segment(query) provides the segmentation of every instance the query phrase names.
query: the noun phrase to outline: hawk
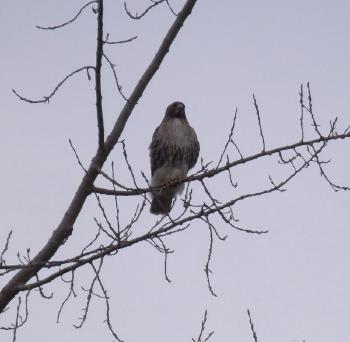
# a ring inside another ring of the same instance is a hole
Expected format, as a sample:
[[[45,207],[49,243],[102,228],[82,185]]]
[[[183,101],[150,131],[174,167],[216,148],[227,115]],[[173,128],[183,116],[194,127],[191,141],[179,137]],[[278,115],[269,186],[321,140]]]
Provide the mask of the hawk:
[[[174,102],[167,107],[164,118],[159,126],[155,129],[149,149],[150,150],[151,172],[152,177],[151,182],[151,186],[165,186],[160,189],[153,192],[150,212],[154,214],[168,214],[171,209],[172,200],[177,194],[182,192],[184,188],[184,184],[172,185],[171,184],[186,177],[189,170],[194,167],[198,158],[200,147],[195,131],[188,123],[185,112],[185,105],[180,102]]]

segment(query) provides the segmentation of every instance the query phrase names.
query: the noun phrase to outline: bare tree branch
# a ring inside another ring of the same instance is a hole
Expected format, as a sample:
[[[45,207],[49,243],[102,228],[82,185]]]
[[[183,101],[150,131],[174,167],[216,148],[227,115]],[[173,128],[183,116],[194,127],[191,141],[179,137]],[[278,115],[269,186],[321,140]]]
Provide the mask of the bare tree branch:
[[[258,120],[259,127],[261,139],[262,139],[263,151],[265,151],[265,140],[262,128],[260,113],[258,105],[254,93],[253,95],[254,105],[255,107]]]
[[[237,108],[236,108],[233,120],[230,131],[227,141],[221,154],[216,168],[218,168],[220,165],[223,159],[225,153],[230,143],[230,142],[234,141],[232,139],[234,131],[235,125],[236,125],[236,121],[238,110]]]
[[[207,261],[205,265],[204,271],[206,275],[207,280],[208,288],[211,294],[215,297],[217,297],[217,295],[214,291],[211,284],[210,275],[212,272],[212,271],[209,267],[210,262],[211,260],[213,248],[213,227],[208,218],[209,217],[205,217],[205,220],[207,223],[210,235],[210,240],[208,252]]]
[[[251,316],[249,309],[247,309],[248,316],[249,318],[250,326],[253,336],[255,342],[258,342],[257,336],[255,331],[253,322]]]
[[[69,137],[69,142],[70,146],[72,149],[76,159],[78,163],[81,168],[85,173],[86,175],[87,171],[80,159],[76,150],[71,139]]]
[[[108,156],[118,141],[128,119],[148,84],[158,69],[164,58],[168,52],[170,46],[173,42],[185,21],[191,13],[193,8],[197,0],[187,0],[181,11],[167,33],[156,54],[137,84],[128,101],[124,106],[113,128],[104,145],[104,149],[99,148],[96,153],[73,198],[64,216],[47,243],[32,260],[32,267],[27,269],[20,270],[2,289],[0,293],[0,312],[2,312],[23,286],[42,268],[42,264],[48,261],[69,237],[73,231],[73,226],[83,206],[93,184]]]
[[[125,101],[128,101],[127,97],[126,97],[122,91],[122,87],[119,82],[117,74],[115,68],[115,66],[111,61],[106,55],[107,54],[103,54],[103,56],[106,60],[110,66],[111,69],[114,77],[117,88],[117,89],[119,93]]]
[[[103,259],[102,257],[99,261],[99,265],[97,271],[95,267],[94,269],[95,275],[92,280],[89,288],[87,291],[86,303],[82,310],[83,311],[83,315],[80,319],[80,323],[78,324],[73,324],[73,325],[76,329],[80,329],[84,324],[85,323],[88,316],[89,308],[90,308],[91,300],[93,293],[93,289],[95,284],[97,280],[98,275],[101,270],[103,263]],[[91,265],[92,267],[92,263],[90,263]]]
[[[2,265],[6,263],[5,262],[4,258],[5,254],[7,251],[9,247],[10,240],[13,232],[11,231],[13,230],[11,230],[8,235],[3,249],[0,255],[0,266],[4,266]]]
[[[303,88],[303,84],[301,84],[299,96],[300,96],[300,102],[301,114],[300,118],[301,136],[301,141],[305,140],[304,139],[304,109]]]
[[[68,301],[72,294],[75,298],[76,296],[74,289],[74,271],[72,271],[72,276],[70,281],[70,288],[68,294],[64,300],[63,301],[61,305],[57,314],[56,323],[59,323],[60,317],[60,316],[65,305]]]
[[[169,0],[166,0],[166,3],[168,7],[174,16],[177,16],[177,13],[175,12],[170,4]]]
[[[115,45],[127,43],[132,41],[138,38],[137,36],[134,36],[130,38],[122,40],[116,41],[109,41],[109,35],[108,32],[106,38],[103,42],[104,44]]]
[[[119,342],[123,342],[116,333],[114,329],[113,328],[110,318],[110,309],[109,298],[107,294],[107,291],[104,286],[100,278],[100,270],[97,270],[93,263],[91,265],[93,268],[96,275],[97,280],[103,293],[103,298],[105,299],[106,307],[106,323],[110,331],[115,339]]]
[[[96,104],[97,122],[98,126],[98,145],[99,149],[104,149],[104,125],[103,114],[102,101],[101,78],[101,74],[103,51],[103,18],[104,4],[104,0],[99,0],[98,5],[97,28],[97,40],[96,55],[95,78],[95,82]]]
[[[25,296],[24,305],[24,317],[22,316],[21,312],[21,308],[23,305],[22,299],[19,295],[18,299],[18,303],[16,309],[16,315],[14,323],[11,323],[10,326],[6,326],[0,327],[0,330],[4,330],[11,331],[13,332],[12,341],[13,342],[15,342],[17,338],[17,333],[18,329],[24,325],[27,321],[29,312],[28,311],[28,300],[30,293],[30,291],[28,291]]]
[[[23,96],[19,94],[16,90],[12,89],[12,91],[19,99],[28,103],[34,104],[45,103],[49,103],[50,99],[54,96],[61,86],[70,78],[74,75],[81,72],[81,71],[85,70],[89,71],[90,69],[95,71],[95,67],[91,66],[85,66],[75,70],[69,74],[61,81],[60,81],[52,92],[52,93],[47,96],[44,96],[43,99],[39,100],[33,100]]]
[[[157,1],[152,1],[152,4],[145,9],[141,14],[137,14],[137,12],[134,16],[128,9],[126,3],[126,1],[124,1],[124,7],[127,14],[130,18],[135,19],[140,19],[143,17],[153,8],[164,2],[166,2],[168,6],[171,10],[172,12],[172,10],[169,4],[166,0],[159,0]]]
[[[303,107],[310,113],[313,124],[314,129],[317,134],[321,137],[322,137],[322,135],[318,128],[319,126],[316,121],[314,111],[313,113],[312,99],[311,90],[309,82],[307,82],[308,95],[308,99],[309,107]]]
[[[211,331],[207,336],[203,338],[203,335],[206,327],[207,319],[207,310],[205,310],[204,316],[202,321],[201,323],[201,327],[199,335],[197,339],[192,338],[192,342],[205,342],[209,340],[212,336],[214,333],[214,331]]]
[[[64,23],[59,25],[46,27],[40,26],[36,26],[36,28],[44,30],[53,30],[61,28],[70,24],[74,22],[87,7],[94,3],[98,3],[98,0],[93,0],[95,1],[91,1],[84,5],[72,19]]]
[[[263,157],[270,156],[275,154],[279,154],[284,151],[293,150],[299,147],[306,146],[314,146],[320,143],[328,142],[336,140],[341,140],[350,138],[350,132],[342,134],[323,136],[318,138],[306,141],[302,141],[292,144],[278,147],[268,150],[260,152],[256,154],[227,163],[223,166],[218,168],[214,168],[207,171],[197,174],[191,175],[183,179],[178,181],[173,184],[174,185],[196,181],[199,181],[207,178],[211,178],[234,167],[259,159]],[[108,189],[97,187],[92,187],[90,192],[95,192],[101,194],[107,195],[126,196],[133,196],[148,193],[153,191],[159,189],[159,187],[138,188],[134,189],[120,190]]]

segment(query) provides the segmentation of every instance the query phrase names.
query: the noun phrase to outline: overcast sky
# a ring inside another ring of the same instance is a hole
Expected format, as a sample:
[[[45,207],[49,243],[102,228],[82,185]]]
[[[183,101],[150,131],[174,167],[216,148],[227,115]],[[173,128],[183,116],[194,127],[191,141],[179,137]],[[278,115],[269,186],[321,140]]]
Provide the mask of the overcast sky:
[[[229,236],[225,242],[215,240],[212,262],[212,282],[217,298],[209,293],[204,272],[209,243],[209,229],[200,221],[193,222],[189,230],[166,240],[168,247],[176,251],[169,257],[168,269],[172,284],[164,280],[162,257],[149,244],[136,245],[106,259],[102,277],[111,298],[111,318],[114,328],[125,341],[189,341],[198,335],[204,310],[208,308],[208,331],[215,330],[212,341],[253,341],[246,310],[250,308],[259,341],[287,341],[348,342],[350,309],[349,193],[334,192],[321,178],[314,164],[288,186],[288,191],[246,201],[234,208],[242,226],[251,229],[269,229],[267,235],[251,235],[236,231],[216,220],[218,231]],[[149,175],[148,147],[153,131],[162,119],[166,106],[174,100],[185,102],[188,120],[197,132],[201,147],[201,156],[206,161],[217,160],[225,143],[236,106],[238,115],[235,139],[245,156],[259,152],[261,145],[252,98],[254,92],[259,104],[267,148],[273,148],[300,140],[298,92],[301,84],[310,81],[315,113],[325,134],[330,120],[338,116],[339,132],[349,126],[350,72],[349,57],[350,3],[344,0],[264,1],[200,0],[172,46],[169,53],[136,107],[123,133],[130,160],[142,185],[141,169]],[[13,237],[8,254],[8,262],[17,263],[16,252],[24,254],[28,247],[33,255],[43,246],[62,217],[83,175],[67,142],[71,138],[83,163],[88,166],[97,144],[94,87],[84,73],[76,76],[63,86],[49,104],[31,105],[19,101],[11,91],[12,87],[23,95],[36,99],[48,94],[65,75],[84,65],[93,65],[95,56],[96,17],[88,8],[75,24],[56,31],[39,31],[34,25],[55,25],[73,17],[85,1],[51,0],[4,1],[0,2],[0,37],[2,54],[0,66],[0,94],[2,103],[0,133],[1,179],[1,219],[0,246],[4,245],[8,232],[13,229]],[[29,299],[29,321],[18,333],[18,341],[112,341],[104,321],[104,302],[94,297],[86,325],[81,329],[74,328],[81,318],[86,295],[79,286],[88,287],[93,275],[88,267],[76,273],[78,298],[72,298],[63,311],[60,322],[56,323],[57,311],[70,288],[59,279],[45,288],[46,293],[54,292],[54,299],[44,301],[36,291]],[[137,35],[138,39],[126,45],[107,46],[105,51],[115,64],[125,94],[130,94],[175,17],[164,4],[158,7],[142,20],[134,21],[125,15],[122,0],[105,0],[105,32],[109,32],[111,40],[125,39]],[[279,181],[288,173],[277,162],[277,158],[269,157],[258,163],[239,167],[232,172],[239,185],[237,192],[227,186],[227,178],[221,177],[208,183],[214,195],[224,200],[269,185],[268,175]],[[95,234],[94,216],[101,217],[92,197],[86,204],[70,238],[54,259],[76,255]],[[330,144],[323,157],[333,161],[326,167],[334,182],[350,186],[350,142],[343,141]],[[124,102],[116,90],[107,65],[104,71],[103,95],[106,132],[110,130]],[[120,180],[131,185],[118,148],[107,162],[115,161]],[[127,200],[121,204],[122,222],[126,223],[136,206],[135,200]],[[148,212],[134,229],[134,236],[146,230],[156,219]],[[129,9],[139,13],[151,2],[142,0],[128,0]],[[9,310],[0,319],[2,327],[15,318],[15,310]],[[174,9],[181,10],[184,0],[169,0]],[[0,330],[0,341],[11,341],[11,334]],[[115,215],[110,199],[104,203],[111,217]],[[308,120],[307,137],[315,137]],[[232,149],[230,159],[240,158]]]

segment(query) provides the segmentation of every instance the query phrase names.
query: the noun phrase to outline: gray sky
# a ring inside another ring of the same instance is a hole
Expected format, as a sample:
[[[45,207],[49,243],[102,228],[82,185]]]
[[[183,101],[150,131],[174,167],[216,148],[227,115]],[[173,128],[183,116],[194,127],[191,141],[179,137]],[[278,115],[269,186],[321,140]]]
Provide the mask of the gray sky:
[[[200,222],[193,222],[191,229],[167,240],[168,246],[175,250],[169,261],[170,285],[163,278],[163,258],[147,244],[135,246],[107,259],[102,276],[111,298],[113,326],[125,341],[187,341],[198,334],[204,309],[208,309],[208,330],[215,330],[213,341],[252,341],[246,309],[250,308],[260,341],[349,341],[350,285],[348,211],[349,193],[334,193],[319,176],[319,171],[314,165],[291,183],[286,192],[244,202],[234,209],[243,227],[270,229],[266,236],[248,235],[228,228],[217,221],[219,232],[229,235],[225,242],[215,241],[212,263],[212,281],[217,297],[210,296],[203,270],[208,252],[209,234],[207,227]],[[201,145],[201,155],[206,161],[217,160],[229,131],[235,108],[239,110],[236,139],[245,156],[262,150],[252,99],[253,91],[259,103],[267,147],[271,148],[298,141],[300,137],[298,92],[301,83],[311,82],[315,113],[325,133],[331,119],[338,115],[340,132],[350,124],[348,107],[350,87],[349,48],[349,1],[227,1],[201,0],[180,33],[156,76],[151,82],[128,122],[124,134],[130,159],[142,184],[141,169],[149,174],[148,147],[153,131],[163,117],[165,108],[172,100],[182,100],[186,105],[188,119],[197,132]],[[53,32],[38,31],[34,25],[54,25],[70,19],[85,1],[12,0],[0,2],[0,38],[2,45],[0,94],[2,102],[0,134],[1,176],[1,246],[11,228],[14,234],[7,261],[16,262],[16,253],[30,247],[33,255],[45,243],[66,209],[83,175],[67,142],[71,138],[83,162],[87,166],[96,148],[97,141],[93,86],[82,73],[63,86],[49,105],[31,105],[18,101],[11,92],[12,87],[28,97],[39,98],[48,94],[65,75],[78,67],[94,63],[95,17],[89,9],[72,26]],[[106,47],[106,51],[115,64],[125,93],[129,94],[155,52],[174,18],[165,6],[159,6],[142,21],[133,21],[125,16],[121,0],[106,0],[105,30],[113,40],[125,39],[138,34],[138,39],[127,45]],[[69,288],[58,280],[45,288],[47,293],[54,291],[54,299],[45,301],[35,292],[30,299],[29,323],[19,331],[18,341],[111,341],[112,337],[104,326],[104,303],[95,297],[85,328],[77,330],[71,325],[79,322],[86,295],[82,290],[65,307],[60,324],[56,324],[57,311]],[[228,186],[224,177],[208,184],[215,195],[227,199],[269,184],[268,175],[277,180],[287,174],[278,166],[275,158],[267,158],[260,162],[238,168],[232,172],[240,187],[235,194]],[[74,234],[54,259],[76,255],[96,232],[92,217],[101,215],[91,197],[75,227]],[[327,169],[336,183],[349,186],[350,142],[343,141],[331,144],[323,157],[333,159]],[[110,129],[124,102],[116,91],[107,67],[103,84],[106,131]],[[88,287],[92,274],[89,268],[77,272],[77,287]],[[122,219],[125,224],[136,206],[136,201],[128,200],[122,203]],[[144,232],[156,219],[147,213],[133,233]],[[130,10],[140,12],[150,2],[141,0],[129,0]],[[131,184],[123,165],[117,171],[121,181]],[[16,314],[12,311],[0,318],[1,325],[6,325]],[[112,153],[110,160],[123,163],[119,150]],[[0,330],[0,341],[10,341],[11,335]],[[179,11],[184,1],[170,0],[173,7]],[[112,217],[113,207],[110,198],[105,203]],[[307,137],[314,136],[308,121]],[[231,150],[232,159],[239,157]]]

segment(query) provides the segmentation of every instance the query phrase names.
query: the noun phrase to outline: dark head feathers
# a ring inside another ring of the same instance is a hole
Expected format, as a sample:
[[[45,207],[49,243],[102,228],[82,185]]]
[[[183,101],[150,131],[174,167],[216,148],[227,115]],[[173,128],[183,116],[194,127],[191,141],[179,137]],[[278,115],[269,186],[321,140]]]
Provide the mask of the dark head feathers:
[[[181,102],[177,101],[175,102],[174,102],[167,107],[165,115],[165,118],[169,119],[172,118],[186,118],[185,111],[185,105]]]

